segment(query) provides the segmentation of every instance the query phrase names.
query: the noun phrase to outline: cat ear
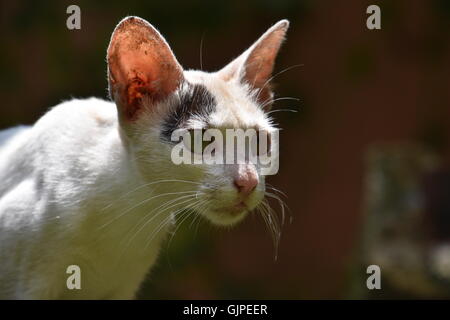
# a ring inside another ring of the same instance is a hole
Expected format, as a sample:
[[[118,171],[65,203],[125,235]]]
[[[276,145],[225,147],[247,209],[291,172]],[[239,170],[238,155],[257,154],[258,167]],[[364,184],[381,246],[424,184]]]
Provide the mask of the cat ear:
[[[218,75],[227,81],[231,79],[237,79],[243,83],[250,85],[251,89],[257,89],[258,102],[265,103],[270,100],[273,96],[269,83],[268,83],[273,71],[276,56],[285,37],[289,24],[289,20],[281,20],[269,29],[249,48],[241,55],[217,73]]]
[[[126,120],[131,121],[135,120],[140,110],[166,98],[177,89],[183,78],[183,71],[167,43],[158,31],[146,21],[137,17],[127,17],[118,24],[113,33],[107,52],[109,90],[111,96],[115,101],[119,109],[119,115]],[[149,103],[142,104],[144,98],[148,98]]]

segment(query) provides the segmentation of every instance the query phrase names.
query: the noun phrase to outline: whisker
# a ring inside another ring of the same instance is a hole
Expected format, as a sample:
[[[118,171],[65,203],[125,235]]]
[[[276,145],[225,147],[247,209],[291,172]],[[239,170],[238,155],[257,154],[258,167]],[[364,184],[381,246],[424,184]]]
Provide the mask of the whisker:
[[[277,101],[285,100],[289,100],[300,101],[300,99],[292,97],[278,97],[280,98],[272,99],[268,99],[269,101],[264,102],[261,106],[261,108],[265,108],[264,107]]]
[[[282,74],[283,73],[295,68],[300,67],[305,65],[303,64],[297,64],[284,69],[279,72],[268,79],[259,90],[257,95],[255,99],[257,101],[259,97],[259,96],[267,84],[271,81],[276,77]]]
[[[196,211],[199,207],[200,207],[206,202],[209,200],[203,200],[203,202],[201,201],[194,206],[189,208],[190,209],[185,209],[187,210],[187,214],[184,214],[184,219],[183,217],[180,223],[179,223],[172,234],[172,235],[169,241],[168,246],[169,247],[177,231],[186,219],[192,215],[193,214],[195,214],[194,207]]]
[[[287,198],[288,197],[285,193],[271,185],[271,184],[266,183],[266,188],[268,188],[274,191],[279,193],[285,197]]]
[[[154,196],[143,200],[141,201],[137,204],[129,208],[119,215],[115,217],[108,222],[99,227],[99,230],[101,230],[115,221],[119,219],[125,215],[125,214],[138,207],[145,203],[147,203],[152,200],[161,197],[170,195],[174,195],[190,193],[196,193],[196,191],[186,191],[182,192],[172,192],[160,194]]]
[[[145,225],[146,225],[157,216],[161,215],[163,211],[164,212],[169,208],[167,208],[162,211],[157,213],[156,215],[152,217],[147,221],[145,223],[132,237],[123,248],[118,260],[120,260],[123,255],[126,251],[126,250],[130,245],[134,239],[137,235],[139,233],[144,229]],[[164,226],[170,223],[171,217],[172,219],[172,214],[169,214],[168,217],[164,218],[162,222],[158,225],[158,227],[162,225]],[[185,209],[183,208],[185,207],[178,209],[174,212],[179,212]],[[195,199],[190,199],[187,201],[192,201]],[[134,229],[136,226],[132,228]],[[147,247],[146,245],[145,250]],[[146,217],[148,216],[147,214]]]
[[[189,227],[190,229],[196,222],[195,232],[194,230],[194,235],[197,235],[199,226],[202,220],[202,214],[207,211],[209,204],[213,201],[209,199],[204,204],[204,205],[196,209],[197,214],[196,215],[196,216],[191,223]]]
[[[170,214],[169,217],[162,221],[158,227],[158,229],[151,234],[145,241],[146,242],[145,249],[146,249],[154,238],[170,220],[170,219],[181,211],[182,212],[185,210],[187,210],[193,206],[194,206],[199,202],[194,202],[194,203],[186,207],[180,209],[175,213]]]
[[[282,215],[282,225],[284,225],[285,219],[285,209],[286,205],[284,201],[277,195],[273,193],[269,192],[265,192],[266,196],[267,196],[276,200],[277,200],[280,206]]]
[[[205,31],[202,35],[200,43],[199,54],[200,66],[200,70],[203,71],[203,44],[205,33]]]
[[[160,183],[175,182],[181,182],[194,184],[199,185],[201,185],[201,183],[193,181],[184,180],[176,179],[162,179],[164,180],[159,180],[148,183],[141,185],[130,191],[121,196],[117,199],[112,202],[108,205],[101,209],[100,211],[104,211],[110,207],[115,203],[120,200],[121,200],[126,197],[132,193],[137,191],[138,190],[148,186]]]
[[[209,204],[209,203],[213,202],[209,199],[205,199],[207,200],[203,202],[202,206],[197,207],[196,210],[197,213],[195,218],[192,221],[189,226],[189,228],[192,228],[196,221],[201,219],[202,214],[201,213],[206,210]]]
[[[272,110],[268,112],[265,113],[268,114],[269,114],[277,112],[290,112],[297,113],[298,111],[299,110],[287,109],[275,109],[277,110]]]
[[[200,217],[200,216],[198,213],[196,216],[192,221],[189,226],[190,230],[192,228],[195,223]]]
[[[256,209],[260,214],[271,236],[273,243],[275,252],[274,255],[274,259],[277,260],[278,254],[278,250],[281,237],[281,229],[285,222],[285,209],[287,209],[290,214],[290,209],[278,194],[287,198],[287,195],[282,191],[267,183],[266,184],[266,188],[274,192],[265,191],[265,197],[257,207]],[[277,214],[269,204],[268,198],[275,199],[278,203],[280,207],[281,211],[281,225],[279,219]],[[291,221],[292,219],[292,215],[290,215]]]
[[[270,212],[269,211],[267,204],[265,202],[261,202],[260,206],[258,206],[258,209],[269,232],[271,236],[274,247],[275,253],[274,251],[274,256],[275,260],[277,259],[280,234],[279,230],[276,227],[272,221]]]
[[[195,195],[188,195],[181,197],[175,199],[163,204],[156,208],[152,210],[148,213],[143,216],[130,231],[131,232],[139,225],[148,218],[151,214],[159,209],[162,209],[158,213],[153,216],[140,226],[140,227],[129,240],[127,243],[127,247],[140,232],[142,230],[152,221],[166,211],[174,207],[187,203],[197,199],[191,199],[197,196]],[[185,200],[180,203],[179,200]],[[189,198],[186,200],[183,199]]]
[[[194,235],[197,235],[200,223],[204,220],[202,220],[202,216],[207,210],[209,205],[212,201],[213,200],[208,200],[203,206],[203,207],[198,209],[197,211],[198,211],[197,215],[199,218],[197,220],[197,224],[194,233]]]

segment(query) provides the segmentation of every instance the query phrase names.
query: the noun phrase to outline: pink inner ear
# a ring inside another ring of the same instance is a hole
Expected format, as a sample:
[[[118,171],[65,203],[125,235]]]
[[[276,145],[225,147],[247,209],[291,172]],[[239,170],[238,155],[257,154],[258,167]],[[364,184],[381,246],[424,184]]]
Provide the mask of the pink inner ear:
[[[273,61],[274,60],[270,61],[266,59],[259,58],[261,59],[254,58],[251,63],[246,64],[246,66],[244,78],[251,87],[259,90],[257,93],[257,99],[259,103],[264,104],[269,101],[272,97],[272,88],[269,82],[270,77],[272,73],[274,65]]]
[[[275,60],[288,28],[289,24],[288,20],[282,20],[272,27],[265,33],[247,50],[237,58],[217,73],[220,77],[226,81],[236,77],[248,84],[253,88],[260,90],[257,95],[259,103],[265,103],[272,98],[272,93],[270,83],[268,83],[273,71]]]
[[[128,119],[133,120],[134,116],[136,116],[142,104],[141,105],[142,98],[146,95],[154,102],[162,98],[165,94],[169,94],[166,88],[158,88],[155,80],[158,75],[158,70],[154,68],[156,64],[149,56],[146,62],[142,59],[141,55],[137,55],[135,51],[125,51],[118,57],[120,61],[118,65],[120,69],[119,76],[122,82],[126,84],[125,91],[126,107],[125,112]]]
[[[272,74],[274,68],[275,60],[285,35],[287,26],[283,25],[279,28],[277,28],[271,32],[264,35],[257,41],[253,49],[246,60],[244,66],[244,78],[251,86],[260,90],[258,97],[259,102],[264,103],[272,98],[271,88],[268,82]]]
[[[143,106],[142,101],[143,96],[147,96],[152,104],[167,97],[178,87],[182,77],[182,69],[173,54],[168,45],[156,29],[142,19],[131,17],[121,22],[114,32],[108,51],[108,62],[110,78],[110,87],[113,97],[120,106],[122,113],[127,120],[135,120]]]

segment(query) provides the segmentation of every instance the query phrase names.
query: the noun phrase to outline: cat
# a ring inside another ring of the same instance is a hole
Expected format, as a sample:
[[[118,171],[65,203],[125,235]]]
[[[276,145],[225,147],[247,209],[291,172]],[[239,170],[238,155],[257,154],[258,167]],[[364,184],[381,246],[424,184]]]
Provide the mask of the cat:
[[[270,82],[275,60],[289,25],[288,20],[281,20],[265,32],[253,45],[221,70],[211,73],[190,70],[184,71],[164,38],[151,24],[139,17],[126,17],[114,29],[107,52],[109,93],[113,102],[92,98],[66,101],[54,107],[30,127],[19,127],[0,132],[0,267],[0,299],[134,299],[146,275],[154,264],[163,241],[169,233],[177,215],[190,209],[216,225],[228,226],[235,224],[264,202],[266,185],[255,164],[197,165],[174,165],[170,157],[172,145],[171,133],[178,128],[254,128],[273,132],[274,127],[267,112],[273,95]],[[67,267],[74,265],[80,268],[80,288],[69,289]]]

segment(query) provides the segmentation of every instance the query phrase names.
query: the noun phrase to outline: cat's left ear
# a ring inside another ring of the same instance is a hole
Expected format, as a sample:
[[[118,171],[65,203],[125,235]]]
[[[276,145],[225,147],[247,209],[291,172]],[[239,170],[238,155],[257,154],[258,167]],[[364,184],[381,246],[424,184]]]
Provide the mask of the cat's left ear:
[[[115,100],[119,110],[120,120],[133,121],[138,118],[142,110],[150,108],[156,103],[165,99],[178,88],[183,78],[183,70],[166,41],[162,36],[153,26],[143,19],[136,17],[127,17],[120,22],[114,31],[107,52],[109,89],[111,97]]]
[[[247,84],[253,89],[258,90],[257,96],[259,103],[265,103],[274,97],[270,87],[269,80],[272,74],[276,57],[286,34],[289,24],[289,20],[281,20],[265,32],[254,44],[238,57],[218,72],[218,76],[227,81],[233,79],[237,79],[242,82]]]

